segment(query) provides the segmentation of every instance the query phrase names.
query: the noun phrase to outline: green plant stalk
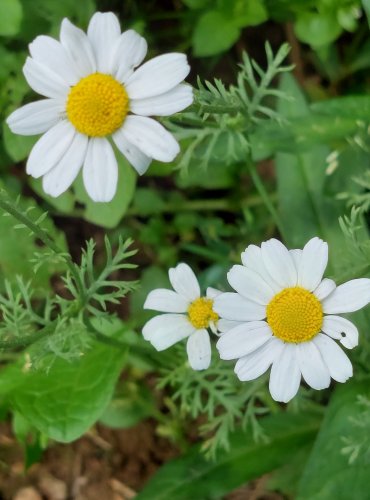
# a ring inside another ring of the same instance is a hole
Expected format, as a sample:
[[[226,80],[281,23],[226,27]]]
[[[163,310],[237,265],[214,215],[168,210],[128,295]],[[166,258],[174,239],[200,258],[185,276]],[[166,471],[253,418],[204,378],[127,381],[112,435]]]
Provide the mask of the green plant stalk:
[[[281,236],[285,239],[286,233],[284,225],[273,203],[269,194],[265,188],[264,184],[261,179],[258,172],[255,164],[249,155],[247,158],[247,166],[252,179],[254,184],[266,207],[270,213]]]

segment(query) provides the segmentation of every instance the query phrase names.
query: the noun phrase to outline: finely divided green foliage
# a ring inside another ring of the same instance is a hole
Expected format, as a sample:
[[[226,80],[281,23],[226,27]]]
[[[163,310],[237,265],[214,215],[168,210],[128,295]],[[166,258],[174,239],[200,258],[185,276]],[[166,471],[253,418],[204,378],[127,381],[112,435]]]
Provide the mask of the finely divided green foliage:
[[[198,81],[198,88],[195,92],[196,99],[193,107],[194,111],[185,112],[170,118],[166,122],[167,126],[175,133],[176,137],[184,141],[186,147],[178,164],[179,168],[187,168],[196,162],[199,167],[206,167],[213,163],[231,164],[237,162],[243,162],[250,153],[251,146],[249,137],[260,123],[268,119],[279,122],[281,118],[271,105],[271,100],[289,98],[282,92],[272,87],[273,81],[279,74],[292,70],[292,66],[283,64],[290,50],[288,45],[284,44],[277,53],[273,54],[270,44],[266,43],[266,49],[267,69],[263,69],[245,53],[237,77],[237,84],[226,87],[221,80],[215,80],[214,83]]]
[[[60,336],[64,345],[63,352],[66,357],[71,350],[71,357],[76,355],[77,346],[72,342],[73,348],[68,349],[68,337],[79,339],[83,342],[84,336],[75,334],[85,330],[95,337],[110,342],[114,342],[95,328],[90,320],[94,317],[102,317],[106,315],[107,304],[115,304],[136,287],[137,283],[118,279],[109,280],[110,274],[135,267],[125,261],[135,254],[135,250],[127,250],[133,241],[119,239],[116,251],[113,253],[109,238],[105,238],[106,262],[97,273],[94,260],[95,244],[90,240],[82,254],[80,265],[74,263],[70,254],[62,248],[43,226],[47,213],[34,217],[30,208],[23,210],[18,201],[14,203],[3,189],[0,193],[0,209],[19,223],[14,226],[16,230],[27,230],[41,241],[47,250],[42,253],[37,252],[32,256],[34,272],[38,273],[41,267],[52,259],[62,262],[66,271],[62,279],[72,298],[67,299],[60,295],[46,295],[41,310],[39,304],[36,311],[33,304],[33,288],[18,277],[13,285],[5,281],[5,292],[0,298],[0,306],[3,318],[2,333],[0,340],[0,348],[9,350],[30,345],[43,339],[43,346],[47,351]]]

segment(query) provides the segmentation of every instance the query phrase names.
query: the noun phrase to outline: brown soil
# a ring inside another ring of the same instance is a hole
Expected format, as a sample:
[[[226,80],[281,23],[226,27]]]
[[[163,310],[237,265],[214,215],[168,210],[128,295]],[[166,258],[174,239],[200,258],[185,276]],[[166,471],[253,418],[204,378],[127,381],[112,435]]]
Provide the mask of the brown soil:
[[[51,444],[45,452],[41,462],[33,465],[25,473],[22,449],[12,435],[8,426],[3,423],[0,427],[0,500],[131,500],[163,463],[177,456],[179,452],[172,443],[156,434],[154,421],[146,420],[129,429],[112,430],[98,425],[83,437],[72,444]],[[240,488],[227,496],[224,500],[278,500],[283,498],[279,495],[265,492],[265,477],[247,486]]]

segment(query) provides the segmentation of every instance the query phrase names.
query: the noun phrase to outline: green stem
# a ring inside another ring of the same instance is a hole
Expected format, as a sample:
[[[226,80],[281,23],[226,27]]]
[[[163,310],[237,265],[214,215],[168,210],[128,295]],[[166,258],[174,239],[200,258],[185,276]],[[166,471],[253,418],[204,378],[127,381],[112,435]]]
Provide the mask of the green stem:
[[[7,349],[11,350],[12,349],[22,347],[27,347],[37,341],[51,334],[55,329],[57,325],[57,321],[54,321],[44,328],[34,333],[23,338],[18,338],[13,340],[5,341],[0,339],[0,349]]]
[[[252,207],[264,204],[264,200],[258,195],[253,195],[244,200],[237,202],[224,198],[205,200],[187,200],[183,202],[168,203],[159,208],[158,213],[176,213],[186,211],[215,211],[238,212],[240,209]],[[142,215],[139,210],[132,208],[127,211],[127,215],[134,216],[138,216]]]
[[[284,239],[286,234],[284,226],[275,208],[271,198],[264,185],[261,179],[257,170],[256,165],[253,161],[250,156],[247,159],[247,166],[252,179],[254,184],[266,207],[270,213],[274,221],[277,228]]]

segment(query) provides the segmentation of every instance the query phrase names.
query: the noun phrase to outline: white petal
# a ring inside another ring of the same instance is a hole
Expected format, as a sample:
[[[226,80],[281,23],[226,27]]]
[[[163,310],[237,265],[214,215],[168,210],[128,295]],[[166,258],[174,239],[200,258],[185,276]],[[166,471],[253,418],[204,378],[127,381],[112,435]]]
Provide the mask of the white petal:
[[[128,94],[131,99],[142,99],[163,94],[172,89],[185,79],[191,69],[187,62],[187,58],[185,54],[175,53],[170,53],[155,57],[144,64],[129,77],[125,85]]]
[[[224,293],[223,292],[219,290],[212,287],[208,287],[206,291],[206,294],[207,298],[213,299],[222,293]]]
[[[60,160],[69,148],[76,133],[75,129],[66,119],[58,123],[50,129],[37,141],[32,150],[27,161],[26,170],[28,174],[36,178],[40,177],[53,168]]]
[[[261,248],[255,245],[249,245],[246,249],[241,255],[241,259],[244,266],[258,273],[269,286],[273,289],[275,293],[281,291],[281,287],[274,280],[268,272],[265,266],[263,261]]]
[[[113,56],[113,49],[121,33],[119,22],[116,16],[112,12],[104,13],[97,12],[91,19],[89,24],[87,33],[94,52],[97,66],[97,71],[103,73],[110,73],[111,71]]]
[[[274,291],[257,273],[244,266],[234,265],[228,273],[227,278],[229,283],[239,294],[248,299],[259,304],[267,305],[274,296]]]
[[[214,301],[214,311],[222,318],[237,321],[242,321],[261,320],[266,318],[266,307],[248,300],[236,293],[223,293],[216,297]]]
[[[113,140],[120,152],[125,156],[128,161],[135,169],[139,175],[143,175],[148,169],[152,159],[146,155],[137,147],[127,140],[123,132],[122,128],[119,128],[112,136]]]
[[[96,72],[96,63],[92,47],[87,36],[83,31],[72,24],[66,17],[61,23],[60,38],[61,42],[74,64],[78,74],[81,78]]]
[[[370,279],[364,278],[349,281],[337,287],[328,297],[323,300],[323,309],[326,314],[331,314],[353,312],[358,310],[367,305],[370,301]]]
[[[284,346],[283,342],[273,336],[270,340],[256,350],[238,360],[234,370],[240,381],[246,381],[253,380],[265,373],[274,361],[280,354]]]
[[[319,285],[321,281],[328,262],[328,247],[327,243],[316,237],[308,242],[303,249],[302,255],[298,272],[297,284],[310,291],[312,291]]]
[[[190,301],[181,295],[171,290],[163,289],[155,289],[149,293],[144,304],[144,309],[149,309],[164,312],[181,313],[185,313],[189,307]]]
[[[40,35],[35,38],[33,42],[29,44],[30,53],[34,60],[42,64],[50,70],[57,74],[63,81],[69,85],[74,85],[78,82],[79,78],[78,72],[75,69],[75,65],[69,56],[69,55],[62,44],[53,38],[48,36]]]
[[[217,323],[217,328],[220,333],[224,333],[244,323],[244,322],[235,321],[223,319],[219,319]]]
[[[121,129],[123,134],[129,142],[136,146],[147,156],[163,162],[172,162],[180,150],[179,145],[173,136],[160,124],[151,118],[135,116],[127,116]]]
[[[147,43],[145,39],[133,30],[128,30],[121,35],[116,41],[115,46],[112,51],[112,56],[110,72],[114,75],[117,80],[123,83],[132,75],[134,68],[141,64],[145,57],[147,52]]]
[[[303,377],[307,384],[314,389],[319,390],[329,387],[331,378],[330,377],[329,371],[324,362],[319,350],[313,342],[304,342],[297,345],[296,349],[299,366]]]
[[[194,273],[190,267],[184,263],[180,263],[174,268],[169,268],[169,277],[171,284],[176,292],[183,297],[188,300],[193,301],[200,297],[200,289],[198,281]]]
[[[112,148],[107,139],[103,138],[90,138],[85,161],[83,168],[83,180],[87,192],[92,199],[97,202],[110,202],[116,193],[118,177],[118,168],[116,159]]]
[[[267,270],[273,279],[283,288],[288,287],[296,286],[297,282],[297,272],[292,257],[286,247],[279,241],[275,239],[271,239],[261,245],[263,261]]]
[[[67,190],[76,178],[83,164],[85,158],[88,142],[88,137],[77,132],[76,133],[69,148],[65,153],[57,165],[46,173],[43,178],[43,188],[46,193],[54,197],[57,197]]]
[[[318,286],[313,292],[316,297],[321,301],[334,291],[336,287],[336,285],[334,281],[330,279],[326,278],[324,278]]]
[[[290,401],[296,394],[299,388],[301,378],[301,374],[298,363],[296,353],[296,345],[290,344],[285,344],[280,356],[277,357],[273,363],[270,376],[269,387],[270,393],[274,400],[286,403]]]
[[[143,328],[143,333],[144,339],[150,341],[153,346],[159,351],[166,349],[186,337],[192,334],[195,330],[185,315],[177,314],[163,314],[153,318],[146,323]]]
[[[296,269],[298,274],[298,272],[302,256],[302,252],[304,252],[300,249],[291,249],[293,250],[289,250],[290,255],[291,255]]]
[[[218,340],[217,345],[221,359],[228,360],[240,358],[256,350],[268,341],[272,336],[271,330],[267,323],[263,321],[251,321],[253,322],[244,323],[224,333]]]
[[[353,375],[353,371],[351,363],[349,359],[342,349],[338,345],[336,342],[329,337],[323,334],[318,334],[313,340],[313,341],[319,350],[332,378],[339,382],[344,382]]]
[[[23,72],[28,83],[32,89],[42,95],[47,97],[61,99],[65,100],[70,90],[69,85],[60,77],[54,72],[42,64],[29,57],[28,57],[23,68]]]
[[[16,110],[8,117],[6,121],[12,132],[22,135],[37,135],[45,132],[57,123],[64,109],[64,104],[53,99],[46,99],[27,104]]]
[[[168,116],[183,110],[189,106],[193,101],[193,93],[191,85],[181,84],[173,89],[159,96],[156,96],[143,99],[130,99],[130,110],[137,115],[148,116]]]
[[[191,334],[187,342],[187,351],[189,363],[193,370],[203,370],[208,368],[210,364],[211,360],[211,345],[209,336],[208,332],[204,329],[198,330]]]
[[[322,329],[324,333],[335,339],[340,341],[346,348],[351,349],[358,345],[359,333],[357,327],[350,321],[346,319],[339,316],[325,316],[323,322]]]

